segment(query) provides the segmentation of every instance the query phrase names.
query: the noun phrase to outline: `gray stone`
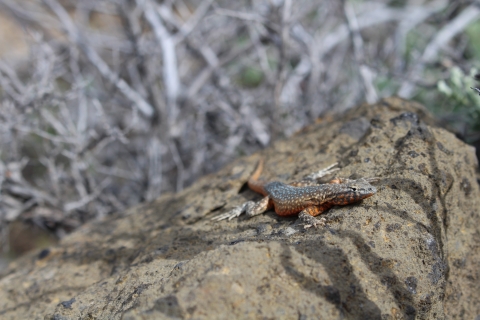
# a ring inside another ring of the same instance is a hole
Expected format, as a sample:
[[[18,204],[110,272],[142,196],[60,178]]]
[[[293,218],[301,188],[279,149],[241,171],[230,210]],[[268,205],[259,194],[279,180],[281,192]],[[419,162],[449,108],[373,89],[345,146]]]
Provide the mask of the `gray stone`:
[[[215,174],[203,178],[182,193],[166,195],[150,203],[130,209],[122,217],[84,226],[44,254],[33,253],[14,262],[0,279],[0,318],[5,319],[227,319],[475,319],[480,313],[480,245],[479,190],[475,175],[477,164],[473,148],[460,141],[452,134],[437,126],[420,105],[391,97],[375,105],[363,105],[336,118],[320,121],[287,140],[277,142],[261,153],[266,159],[265,178],[292,181],[337,161],[341,169],[337,176],[350,177],[380,177],[377,194],[359,203],[332,208],[323,215],[326,219],[326,227],[305,230],[292,218],[281,218],[272,211],[249,219],[242,216],[231,221],[211,222],[210,218],[248,200],[262,197],[242,187],[254,168],[259,154],[239,159]],[[356,124],[352,131],[345,127],[345,123]]]

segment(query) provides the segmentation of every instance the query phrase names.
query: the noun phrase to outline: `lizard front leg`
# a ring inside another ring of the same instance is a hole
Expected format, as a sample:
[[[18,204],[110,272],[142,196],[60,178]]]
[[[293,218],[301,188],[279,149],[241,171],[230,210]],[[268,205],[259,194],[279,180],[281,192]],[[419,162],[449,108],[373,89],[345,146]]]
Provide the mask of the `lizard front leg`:
[[[304,224],[304,228],[306,229],[312,227],[312,226],[316,228],[318,226],[325,226],[325,222],[326,220],[325,218],[317,219],[314,217],[322,213],[332,207],[334,205],[328,204],[322,204],[324,205],[315,206],[311,206],[306,208],[299,213],[299,219],[301,219]]]
[[[248,205],[246,209],[246,214],[248,217],[252,217],[261,214],[270,209],[273,207],[273,203],[268,195],[261,200],[255,203],[254,203],[250,201],[251,204]]]
[[[219,215],[212,218],[211,220],[219,221],[227,219],[230,220],[239,216],[245,212],[248,217],[251,217],[265,212],[273,207],[273,203],[268,196],[257,202],[249,201],[244,203],[240,206],[236,207],[230,211]]]
[[[333,168],[338,165],[338,162],[335,163],[325,168],[311,174],[308,175],[303,179],[308,180],[317,180],[323,177],[339,170],[341,169],[337,168]]]

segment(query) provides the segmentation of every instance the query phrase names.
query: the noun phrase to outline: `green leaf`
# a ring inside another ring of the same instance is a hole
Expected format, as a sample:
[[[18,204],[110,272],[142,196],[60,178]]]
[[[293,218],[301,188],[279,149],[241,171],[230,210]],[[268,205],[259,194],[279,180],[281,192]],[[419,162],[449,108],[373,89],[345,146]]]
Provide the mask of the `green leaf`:
[[[451,75],[450,77],[451,81],[456,88],[462,88],[463,86],[463,78],[465,78],[465,76],[463,72],[460,68],[456,67],[453,67],[451,70]]]
[[[260,69],[252,67],[248,67],[244,68],[241,74],[240,81],[243,86],[251,88],[259,86],[263,80],[264,76],[263,72]]]
[[[448,86],[444,80],[442,80],[437,83],[437,89],[442,93],[448,96],[451,96],[452,94],[452,89]]]

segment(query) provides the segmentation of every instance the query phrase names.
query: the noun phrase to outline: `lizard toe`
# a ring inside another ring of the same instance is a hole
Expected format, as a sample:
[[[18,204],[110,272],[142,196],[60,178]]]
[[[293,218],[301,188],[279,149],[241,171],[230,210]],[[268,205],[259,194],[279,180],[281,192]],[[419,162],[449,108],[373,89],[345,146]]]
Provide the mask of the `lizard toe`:
[[[227,212],[216,216],[211,219],[211,220],[216,221],[220,221],[228,219],[229,221],[236,217],[240,216],[243,210],[242,206],[239,206]]]

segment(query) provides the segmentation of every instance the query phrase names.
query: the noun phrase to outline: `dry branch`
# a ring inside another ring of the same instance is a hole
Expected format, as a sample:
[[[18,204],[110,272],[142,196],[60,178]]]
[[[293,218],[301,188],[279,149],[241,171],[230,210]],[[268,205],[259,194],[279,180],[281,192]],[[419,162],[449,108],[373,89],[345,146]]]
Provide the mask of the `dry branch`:
[[[152,117],[154,113],[154,108],[141,96],[135,91],[122,79],[117,76],[97,53],[93,48],[89,46],[71,19],[69,15],[61,5],[55,0],[43,0],[59,18],[69,37],[72,42],[79,46],[89,60],[98,70],[102,75],[105,78],[118,88],[118,90],[122,92],[146,117]]]

